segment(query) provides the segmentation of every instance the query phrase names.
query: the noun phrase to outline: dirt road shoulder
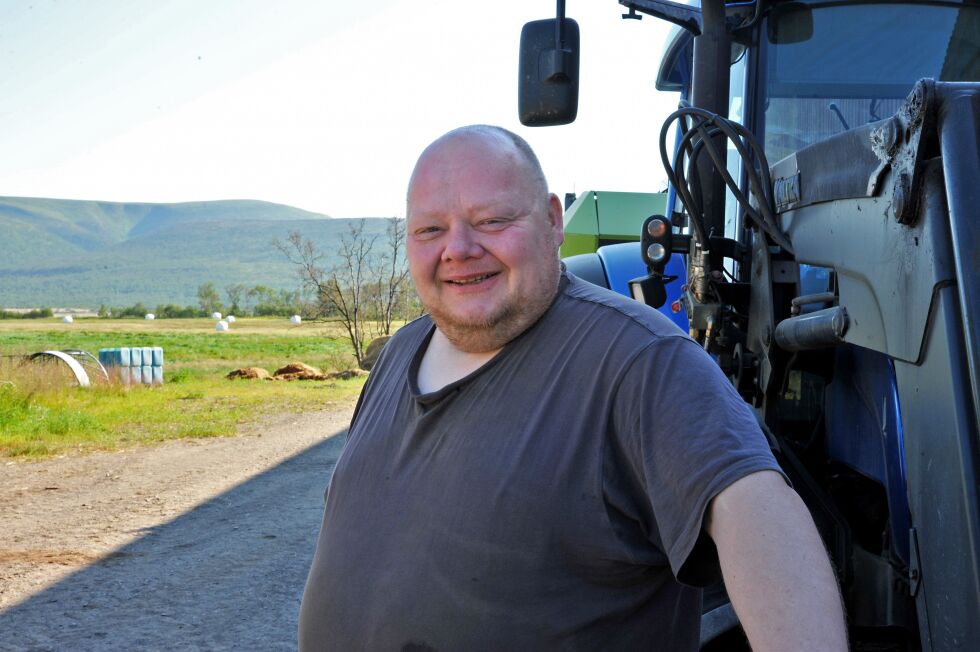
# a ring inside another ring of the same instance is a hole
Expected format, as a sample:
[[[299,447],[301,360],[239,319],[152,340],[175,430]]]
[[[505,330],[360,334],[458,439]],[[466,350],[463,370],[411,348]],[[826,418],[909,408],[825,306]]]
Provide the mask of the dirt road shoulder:
[[[159,446],[25,463],[4,463],[0,483],[0,649],[70,649],[121,649],[289,649],[295,645],[295,612],[319,523],[323,492],[342,443],[341,433],[350,419],[351,408],[339,411],[285,415],[250,428],[237,437],[169,442]],[[249,615],[267,598],[268,617],[261,624]]]

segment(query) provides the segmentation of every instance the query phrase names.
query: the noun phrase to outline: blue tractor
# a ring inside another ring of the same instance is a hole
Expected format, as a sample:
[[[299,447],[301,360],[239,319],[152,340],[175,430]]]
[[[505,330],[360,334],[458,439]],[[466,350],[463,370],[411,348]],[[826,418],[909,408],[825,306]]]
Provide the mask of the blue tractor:
[[[664,209],[635,221],[635,242],[611,253],[604,248],[578,256],[568,264],[595,281],[627,292],[675,317],[711,353],[754,409],[778,457],[814,516],[839,574],[854,650],[980,650],[980,164],[980,4],[975,0],[883,2],[764,0],[734,3],[704,0],[697,7],[661,0],[620,0],[628,18],[657,17],[677,26],[658,69],[657,88],[680,92],[681,101],[660,132],[660,155],[671,183]],[[522,35],[519,115],[525,125],[556,125],[573,121],[577,107],[578,29],[558,1],[558,18],[528,23]],[[737,621],[720,586],[705,596],[701,649],[739,649]],[[697,418],[697,388],[679,394]]]

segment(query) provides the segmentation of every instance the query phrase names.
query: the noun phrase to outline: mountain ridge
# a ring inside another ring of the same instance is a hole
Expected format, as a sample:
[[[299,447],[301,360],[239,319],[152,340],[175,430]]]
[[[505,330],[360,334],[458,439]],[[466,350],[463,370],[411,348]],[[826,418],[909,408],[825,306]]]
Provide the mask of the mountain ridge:
[[[336,218],[281,204],[257,200],[223,200],[168,203],[99,201],[22,197],[0,197],[0,306],[39,306],[66,305],[88,307],[170,303],[184,305],[196,303],[196,287],[208,281],[220,289],[230,284],[263,285],[278,289],[297,289],[298,283],[294,268],[272,244],[273,240],[285,241],[292,230],[314,241],[328,258],[353,221],[364,220],[366,234],[383,234],[387,218]]]

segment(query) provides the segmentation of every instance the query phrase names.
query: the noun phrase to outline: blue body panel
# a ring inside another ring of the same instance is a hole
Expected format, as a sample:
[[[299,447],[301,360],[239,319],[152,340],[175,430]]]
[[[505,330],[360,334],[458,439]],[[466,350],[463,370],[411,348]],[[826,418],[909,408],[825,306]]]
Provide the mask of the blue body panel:
[[[886,490],[891,522],[891,533],[898,555],[908,564],[910,517],[905,468],[903,433],[899,400],[893,363],[887,356],[870,350],[848,345],[837,350],[835,379],[826,390],[826,444],[829,457],[882,484]]]

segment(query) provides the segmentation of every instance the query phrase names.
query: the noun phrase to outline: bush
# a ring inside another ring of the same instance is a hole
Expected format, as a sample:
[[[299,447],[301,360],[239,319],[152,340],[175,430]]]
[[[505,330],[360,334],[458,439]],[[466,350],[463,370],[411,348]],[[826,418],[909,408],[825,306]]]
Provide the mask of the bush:
[[[155,314],[157,318],[189,318],[202,317],[207,316],[199,309],[190,305],[182,307],[173,304],[157,305]]]
[[[17,312],[0,309],[0,319],[31,319],[48,318],[53,317],[53,312],[51,308],[42,308],[40,309],[35,309],[25,312]]]

